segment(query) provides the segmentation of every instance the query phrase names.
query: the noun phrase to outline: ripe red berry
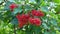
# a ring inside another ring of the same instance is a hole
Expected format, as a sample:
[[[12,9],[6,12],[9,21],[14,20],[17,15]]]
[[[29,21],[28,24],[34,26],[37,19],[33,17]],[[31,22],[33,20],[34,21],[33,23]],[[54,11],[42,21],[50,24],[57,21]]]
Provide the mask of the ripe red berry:
[[[20,28],[21,28],[25,25],[21,22],[18,24]]]
[[[42,11],[32,10],[32,15],[35,16],[44,16],[44,13]]]
[[[36,10],[32,10],[32,15],[34,15],[35,16],[37,11]]]
[[[35,25],[38,26],[42,25],[41,24],[41,20],[39,18],[35,18],[34,22],[35,20]]]
[[[33,18],[29,18],[29,22],[32,24],[36,24],[34,22],[34,19]]]
[[[39,26],[41,25],[41,20],[38,18],[29,18],[29,22],[34,25]]]
[[[22,14],[22,17],[26,19],[27,19],[31,16],[28,14]]]
[[[38,10],[39,13],[40,11],[40,16],[44,16],[44,13],[43,12]]]
[[[26,24],[28,24],[28,20],[30,16],[28,14],[24,14],[20,15],[18,14],[16,17],[18,20],[20,28],[22,27]]]
[[[16,9],[17,5],[13,3],[13,5],[12,3],[9,7],[11,11],[13,11],[15,7]]]

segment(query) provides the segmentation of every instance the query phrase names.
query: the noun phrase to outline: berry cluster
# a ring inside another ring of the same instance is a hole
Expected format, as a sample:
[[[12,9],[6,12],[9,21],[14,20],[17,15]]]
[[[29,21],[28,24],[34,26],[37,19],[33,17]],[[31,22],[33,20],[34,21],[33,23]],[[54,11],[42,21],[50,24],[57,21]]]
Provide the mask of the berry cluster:
[[[28,15],[24,14],[21,15],[19,14],[15,17],[17,18],[19,23],[19,27],[21,28],[26,24],[28,24],[28,20],[30,16],[27,14]]]
[[[38,10],[30,10],[32,11],[28,14],[20,14],[22,15],[18,14],[16,15],[16,19],[17,17],[19,24],[20,29],[21,28],[25,25],[30,24],[38,26],[42,25],[41,24],[41,19],[35,17],[35,16],[40,17],[38,16],[43,17],[44,15],[44,13],[42,11]],[[9,6],[12,11],[14,10],[15,7],[16,9],[17,5],[16,4],[12,4]]]
[[[30,23],[33,25],[40,26],[41,24],[41,20],[38,18],[29,18]]]
[[[32,10],[32,15],[35,16],[44,16],[44,13],[42,11],[36,10]]]
[[[16,17],[17,18],[19,23],[19,27],[21,28],[25,25],[28,24],[37,25],[35,26],[40,26],[41,24],[41,20],[39,18],[35,18],[34,16],[42,16],[40,17],[44,16],[44,13],[40,11],[38,11],[32,10],[30,14],[24,14],[20,15],[19,13]],[[31,16],[29,15],[32,14]],[[33,16],[33,17],[32,17],[32,16]]]
[[[17,5],[13,3],[9,6],[9,7],[12,12],[14,9],[15,8],[17,8]]]

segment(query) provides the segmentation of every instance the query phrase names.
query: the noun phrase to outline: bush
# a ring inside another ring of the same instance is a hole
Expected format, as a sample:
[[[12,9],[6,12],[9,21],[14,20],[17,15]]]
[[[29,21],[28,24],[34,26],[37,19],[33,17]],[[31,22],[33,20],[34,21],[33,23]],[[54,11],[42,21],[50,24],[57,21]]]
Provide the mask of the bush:
[[[0,0],[0,34],[59,34],[60,32],[60,9],[59,11],[60,7],[60,0]]]

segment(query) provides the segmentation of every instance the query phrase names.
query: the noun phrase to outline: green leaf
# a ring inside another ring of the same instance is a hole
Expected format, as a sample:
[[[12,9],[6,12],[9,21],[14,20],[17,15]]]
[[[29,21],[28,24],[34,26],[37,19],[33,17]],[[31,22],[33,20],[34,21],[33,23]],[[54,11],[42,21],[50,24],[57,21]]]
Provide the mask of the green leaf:
[[[54,0],[55,3],[59,3],[60,1],[60,0]]]
[[[48,12],[48,10],[49,12],[48,7],[44,6],[46,7],[41,7],[41,10],[45,12]]]
[[[29,5],[25,5],[24,8],[25,9],[24,13],[28,13],[31,9],[32,11],[32,7]]]
[[[50,32],[46,31],[45,30],[44,34],[50,34]]]
[[[23,7],[27,10],[31,10],[32,9],[30,5],[26,5]]]
[[[40,0],[34,0],[38,3],[40,3]]]
[[[22,14],[22,8],[18,7],[17,9],[16,7],[12,13],[12,15],[16,15],[18,13]]]
[[[10,2],[14,2],[14,0],[9,0]]]
[[[51,18],[50,20],[49,18],[49,21],[52,25],[57,26],[57,22],[56,19]]]
[[[32,27],[34,26],[31,25],[29,25],[25,27],[26,31],[25,30],[26,34],[33,34],[33,30]]]
[[[48,27],[46,23],[42,23],[42,25],[44,29],[48,29]]]
[[[17,9],[13,9],[15,10],[11,13],[14,15],[16,15],[19,11],[20,10],[16,8]]]
[[[51,23],[56,26],[57,26],[57,24],[56,20],[51,20]]]
[[[39,34],[41,31],[40,27],[36,27],[34,31],[36,33],[34,34]]]
[[[11,20],[11,23],[17,25],[18,23],[18,22],[17,18],[15,18]]]
[[[3,20],[4,19],[0,13],[0,20]]]
[[[9,5],[13,3],[14,2],[11,2],[7,1],[4,7],[4,10],[9,10]]]

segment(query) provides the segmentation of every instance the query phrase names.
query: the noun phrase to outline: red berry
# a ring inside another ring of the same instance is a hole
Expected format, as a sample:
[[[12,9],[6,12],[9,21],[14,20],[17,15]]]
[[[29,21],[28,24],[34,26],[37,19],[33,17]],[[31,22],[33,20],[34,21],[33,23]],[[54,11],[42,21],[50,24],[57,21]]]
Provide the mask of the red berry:
[[[9,7],[11,11],[13,11],[15,7],[16,9],[17,5],[13,3],[13,5],[12,3]]]
[[[19,26],[21,29],[24,25],[24,23],[22,22],[21,23],[20,21]]]
[[[44,13],[42,11],[32,10],[32,15],[35,16],[44,16]]]
[[[36,25],[36,26],[40,26],[41,24],[41,20],[38,18],[29,18],[30,23]]]
[[[21,17],[22,18],[21,21],[27,23],[30,16],[27,14],[22,14]]]
[[[32,10],[32,15],[34,15],[35,16],[37,11],[36,10]]]
[[[16,17],[18,20],[20,28],[24,26],[26,24],[28,24],[28,20],[30,16],[27,14],[21,14],[23,15],[18,14]]]
[[[38,11],[40,12],[40,16],[44,16],[44,13],[42,11]]]
[[[29,18],[29,22],[32,24],[36,24],[34,22],[34,19],[33,18]]]
[[[28,14],[22,14],[22,17],[26,19],[27,19],[31,16]]]
[[[36,26],[40,26],[41,24],[41,20],[39,18],[35,18],[35,20],[34,21]]]

